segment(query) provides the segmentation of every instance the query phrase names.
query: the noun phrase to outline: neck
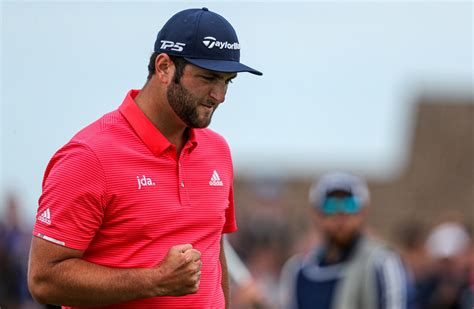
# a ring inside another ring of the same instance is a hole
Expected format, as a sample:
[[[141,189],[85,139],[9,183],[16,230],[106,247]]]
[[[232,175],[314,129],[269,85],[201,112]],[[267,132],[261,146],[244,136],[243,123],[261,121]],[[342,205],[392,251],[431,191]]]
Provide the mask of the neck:
[[[187,139],[186,129],[187,127],[174,112],[169,104],[167,99],[166,88],[153,85],[153,80],[149,80],[142,89],[135,99],[136,104],[159,131],[167,138],[169,142],[175,145],[179,154]]]
[[[330,264],[333,263],[340,261],[342,256],[343,248],[334,244],[329,244],[326,250],[324,258],[326,262]]]

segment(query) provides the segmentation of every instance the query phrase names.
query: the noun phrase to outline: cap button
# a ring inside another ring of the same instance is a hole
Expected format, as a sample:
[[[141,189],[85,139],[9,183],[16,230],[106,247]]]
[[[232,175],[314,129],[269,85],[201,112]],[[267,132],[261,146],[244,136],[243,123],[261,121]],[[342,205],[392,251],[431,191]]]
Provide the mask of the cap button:
[[[202,10],[205,11],[209,11],[209,9],[205,7],[203,7]]]

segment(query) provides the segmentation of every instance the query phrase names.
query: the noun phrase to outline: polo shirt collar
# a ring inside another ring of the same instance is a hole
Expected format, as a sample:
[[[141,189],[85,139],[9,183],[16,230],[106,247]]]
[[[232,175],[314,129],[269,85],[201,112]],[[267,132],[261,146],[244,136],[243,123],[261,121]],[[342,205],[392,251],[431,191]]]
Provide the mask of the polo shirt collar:
[[[170,147],[175,146],[168,141],[168,140],[152,123],[134,101],[135,97],[139,94],[140,90],[135,90],[133,89],[128,92],[119,109],[120,112],[128,122],[135,132],[146,146],[157,156],[159,155]],[[197,144],[195,129],[188,128],[189,135],[188,140],[184,148],[195,147]]]

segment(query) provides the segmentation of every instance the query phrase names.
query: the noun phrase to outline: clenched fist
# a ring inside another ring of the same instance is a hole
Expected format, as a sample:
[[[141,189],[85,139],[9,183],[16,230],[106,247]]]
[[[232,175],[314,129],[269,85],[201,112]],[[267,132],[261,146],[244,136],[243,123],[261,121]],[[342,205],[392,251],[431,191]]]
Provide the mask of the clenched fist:
[[[197,292],[199,287],[202,263],[200,258],[201,254],[198,250],[194,249],[191,244],[175,245],[169,250],[165,258],[153,270],[153,279],[157,297],[158,296],[181,296],[189,294],[193,294]]]

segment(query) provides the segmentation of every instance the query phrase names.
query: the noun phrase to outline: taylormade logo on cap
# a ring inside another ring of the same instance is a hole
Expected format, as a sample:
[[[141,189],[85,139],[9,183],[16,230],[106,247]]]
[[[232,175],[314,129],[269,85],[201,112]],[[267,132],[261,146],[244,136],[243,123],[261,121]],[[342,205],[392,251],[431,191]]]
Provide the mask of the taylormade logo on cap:
[[[231,24],[222,16],[205,8],[199,9],[189,9],[178,12],[169,19],[158,33],[154,46],[154,51],[160,53],[165,53],[169,55],[183,57],[187,62],[204,69],[219,72],[247,72],[258,75],[262,75],[262,73],[252,68],[240,63],[240,49],[241,49],[237,35]]]
[[[205,37],[204,37],[203,41],[202,41],[204,45],[210,49],[216,47],[220,49],[224,49],[224,48],[232,50],[240,50],[240,46],[238,42],[233,43],[217,41],[217,39],[213,37],[209,36]]]

